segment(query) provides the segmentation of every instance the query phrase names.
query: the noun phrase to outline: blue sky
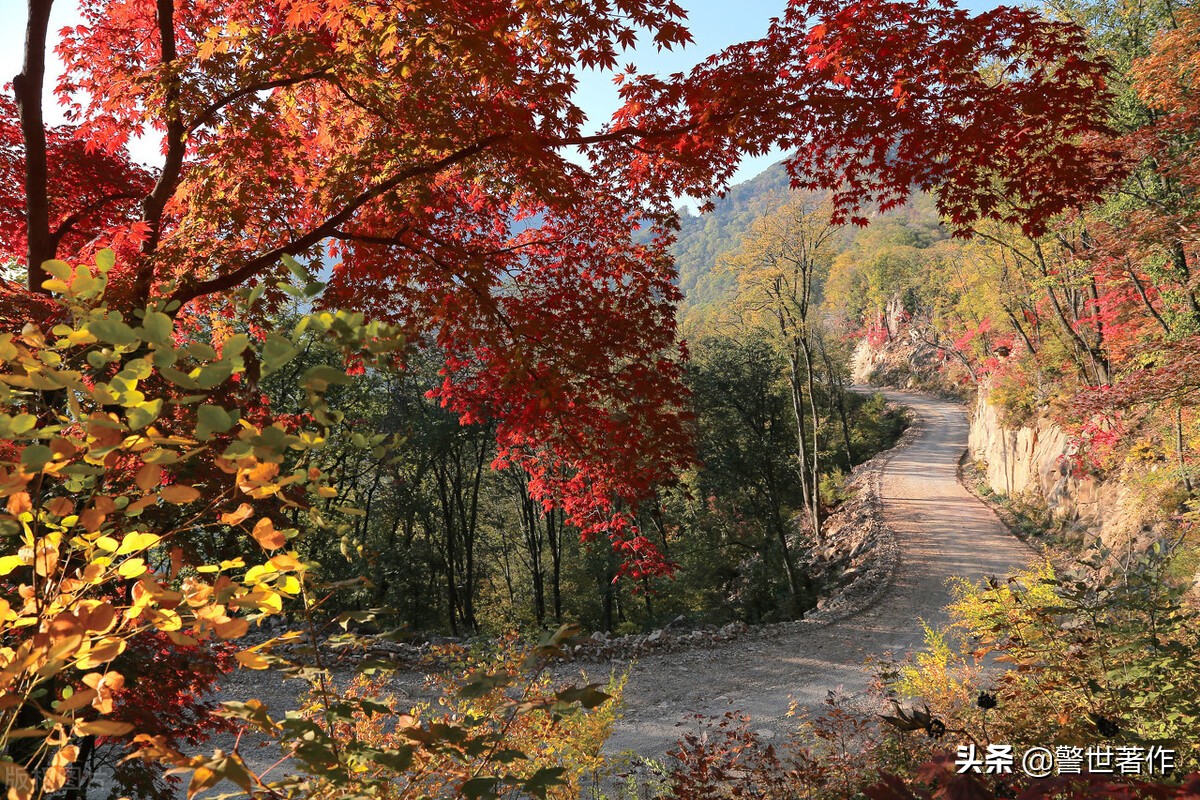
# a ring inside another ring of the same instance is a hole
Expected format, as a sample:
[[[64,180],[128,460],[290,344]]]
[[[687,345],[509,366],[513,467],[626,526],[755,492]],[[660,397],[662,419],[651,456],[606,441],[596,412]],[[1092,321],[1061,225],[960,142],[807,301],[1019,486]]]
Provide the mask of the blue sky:
[[[620,59],[621,64],[635,63],[641,73],[668,73],[686,70],[712,53],[734,43],[758,37],[765,33],[771,17],[780,15],[786,6],[786,0],[683,0],[681,4],[688,10],[688,27],[696,41],[689,47],[675,51],[658,51],[653,45],[640,46]],[[0,0],[0,83],[6,83],[21,70],[25,15],[25,0]],[[579,103],[595,126],[607,119],[619,104],[611,73],[585,71],[580,74]],[[53,31],[77,23],[76,3],[71,0],[56,0],[50,25]],[[779,153],[743,161],[734,182],[750,178],[778,159]],[[148,163],[157,161],[157,145],[151,142],[141,142],[133,147],[135,157]],[[980,11],[1000,4],[994,0],[968,0],[960,4],[971,10]],[[49,101],[46,108],[48,122],[62,121]],[[47,67],[57,76],[58,64],[53,59]]]

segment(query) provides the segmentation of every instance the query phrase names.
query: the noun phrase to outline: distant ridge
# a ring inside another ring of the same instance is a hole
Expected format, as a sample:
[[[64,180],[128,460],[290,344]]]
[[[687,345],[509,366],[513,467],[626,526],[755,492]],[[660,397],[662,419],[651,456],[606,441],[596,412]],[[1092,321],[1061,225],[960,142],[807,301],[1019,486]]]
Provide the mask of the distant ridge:
[[[685,295],[684,311],[721,302],[728,297],[734,282],[731,275],[719,273],[716,269],[718,259],[723,255],[735,251],[754,220],[772,211],[784,202],[790,190],[790,179],[781,161],[747,181],[733,186],[724,198],[716,199],[713,212],[698,216],[689,214],[681,215],[681,228],[672,251],[679,272],[679,284]]]

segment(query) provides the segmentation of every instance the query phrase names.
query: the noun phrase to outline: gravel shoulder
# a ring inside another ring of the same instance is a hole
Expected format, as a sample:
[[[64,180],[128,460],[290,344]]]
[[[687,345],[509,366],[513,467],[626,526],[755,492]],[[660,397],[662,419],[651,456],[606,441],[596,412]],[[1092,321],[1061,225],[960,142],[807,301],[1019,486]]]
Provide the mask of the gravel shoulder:
[[[734,708],[750,716],[753,729],[773,733],[787,727],[787,713],[793,701],[801,708],[816,709],[834,689],[852,697],[865,694],[870,678],[869,658],[904,653],[922,645],[922,622],[938,626],[946,621],[944,607],[950,599],[948,580],[954,577],[1006,576],[1029,562],[1034,552],[1007,530],[992,510],[968,492],[957,480],[957,465],[967,443],[968,426],[965,406],[915,392],[884,390],[887,399],[910,407],[918,419],[920,429],[892,452],[881,470],[879,490],[885,524],[895,538],[899,554],[891,584],[863,609],[829,624],[799,622],[790,626],[773,626],[770,635],[750,638],[713,649],[645,656],[633,665],[625,696],[626,710],[606,748],[611,752],[632,751],[644,757],[660,757],[681,734],[681,727],[693,713],[716,716]]]

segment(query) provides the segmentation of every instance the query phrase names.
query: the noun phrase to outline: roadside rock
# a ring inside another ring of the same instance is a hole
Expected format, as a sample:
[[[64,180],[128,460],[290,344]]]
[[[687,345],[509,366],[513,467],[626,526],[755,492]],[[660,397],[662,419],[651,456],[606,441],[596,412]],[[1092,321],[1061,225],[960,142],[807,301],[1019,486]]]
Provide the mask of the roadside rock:
[[[998,495],[1030,501],[1035,507],[1044,508],[1052,519],[1087,543],[1097,538],[1109,548],[1128,547],[1138,550],[1172,536],[1167,511],[1172,505],[1165,495],[1168,483],[1154,492],[1148,490],[1128,466],[1112,479],[1101,480],[1081,469],[1075,463],[1076,446],[1065,431],[1045,416],[1038,416],[1019,427],[1006,426],[997,407],[988,402],[988,393],[985,386],[979,393],[970,419],[969,452],[976,465],[982,469],[987,486]]]

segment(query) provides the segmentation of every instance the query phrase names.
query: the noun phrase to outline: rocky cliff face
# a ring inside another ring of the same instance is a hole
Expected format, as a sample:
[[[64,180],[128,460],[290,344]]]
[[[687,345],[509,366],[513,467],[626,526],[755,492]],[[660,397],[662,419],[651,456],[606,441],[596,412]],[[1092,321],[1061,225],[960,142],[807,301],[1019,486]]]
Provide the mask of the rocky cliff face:
[[[923,340],[917,331],[897,321],[898,331],[890,335],[890,339],[874,345],[865,338],[859,340],[851,358],[851,380],[857,384],[885,387],[923,390],[942,396],[960,399],[964,397],[963,387],[955,386],[943,371],[944,359],[938,348]]]
[[[1004,426],[999,409],[988,403],[986,385],[973,393],[969,445],[970,458],[984,467],[987,485],[998,494],[1027,501],[1036,507],[1046,509],[1058,525],[1089,543],[1098,537],[1104,544],[1119,551],[1148,547],[1152,542],[1174,537],[1169,511],[1178,507],[1179,498],[1169,497],[1171,482],[1144,480],[1159,465],[1130,463],[1104,481],[1083,472],[1075,463],[1075,447],[1064,430],[1045,417],[1018,428]],[[961,387],[948,385],[940,352],[898,315],[887,316],[888,339],[874,343],[867,336],[858,341],[851,360],[851,377],[858,384],[916,389],[962,397]]]
[[[1040,417],[1034,424],[1014,429],[1003,426],[998,410],[987,402],[986,391],[981,390],[972,413],[968,446],[971,457],[985,466],[987,484],[997,493],[1012,497],[1022,497],[1047,508],[1054,519],[1080,534],[1088,541],[1096,536],[1113,548],[1139,548],[1165,534],[1162,499],[1130,488],[1135,482],[1132,475],[1123,474],[1104,482],[1080,473],[1073,460],[1074,446],[1065,432],[1051,421]]]

